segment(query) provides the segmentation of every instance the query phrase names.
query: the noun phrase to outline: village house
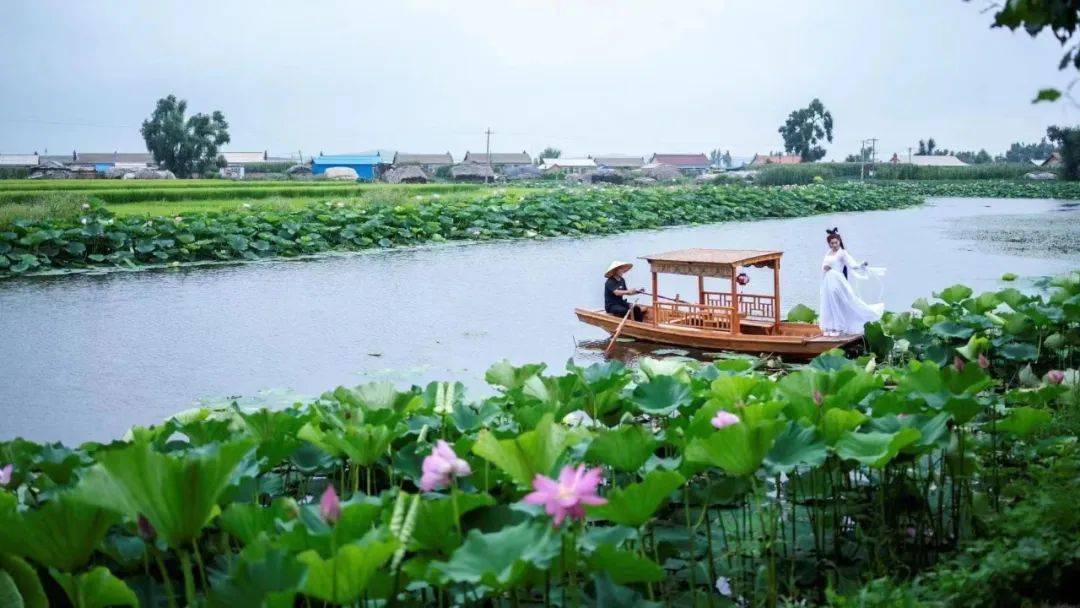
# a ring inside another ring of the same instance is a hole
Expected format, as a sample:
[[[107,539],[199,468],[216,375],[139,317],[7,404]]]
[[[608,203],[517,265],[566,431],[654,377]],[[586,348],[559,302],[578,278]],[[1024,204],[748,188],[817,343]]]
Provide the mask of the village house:
[[[500,172],[504,171],[509,168],[532,165],[532,159],[527,152],[515,153],[490,153],[490,161],[487,153],[473,153],[467,151],[462,162],[466,164],[471,164],[490,165],[493,170]]]
[[[380,163],[381,157],[377,154],[354,154],[324,155],[320,154],[312,159],[312,175],[322,175],[331,167],[343,167],[353,169],[361,180],[373,181],[381,175]]]
[[[592,158],[546,158],[541,160],[540,170],[547,172],[559,172],[571,174],[576,174],[585,173],[596,169],[597,165]]]
[[[268,153],[264,151],[262,152],[222,152],[220,155],[224,160],[227,166],[232,167],[240,167],[248,165],[266,163],[269,159]]]
[[[666,154],[654,153],[649,161],[648,165],[666,165],[675,167],[685,174],[692,175],[703,173],[710,169],[711,164],[707,156],[703,153],[689,154]]]
[[[623,171],[639,169],[645,164],[643,157],[639,156],[606,155],[602,156],[594,156],[593,160],[597,166],[610,169]]]
[[[36,152],[32,154],[6,154],[0,153],[0,167],[9,168],[23,168],[34,167],[39,164],[39,156]]]
[[[41,157],[42,159],[62,164],[68,168],[92,170],[102,174],[112,168],[127,169],[136,169],[149,167],[154,165],[154,159],[150,153],[85,153],[74,151],[69,155],[58,155]]]
[[[409,166],[414,166],[418,167],[428,175],[434,175],[439,169],[452,166],[454,163],[451,153],[447,152],[442,154],[414,153],[403,153],[399,152],[395,154],[392,162],[393,168],[401,168]]]
[[[803,162],[801,156],[797,155],[767,155],[755,154],[752,160],[745,166],[750,167],[759,167],[764,165],[779,164],[777,165],[800,164]]]

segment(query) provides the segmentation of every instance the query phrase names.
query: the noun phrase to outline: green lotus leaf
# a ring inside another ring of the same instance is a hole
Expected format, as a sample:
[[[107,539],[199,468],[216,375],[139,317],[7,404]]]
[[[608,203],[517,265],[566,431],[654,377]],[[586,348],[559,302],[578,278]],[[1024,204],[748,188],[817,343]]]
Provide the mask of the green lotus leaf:
[[[844,434],[857,428],[870,418],[860,411],[837,408],[831,408],[824,413],[821,420],[821,430],[825,442],[830,445],[834,445]]]
[[[257,545],[245,548],[233,562],[226,577],[215,584],[209,597],[208,606],[212,608],[291,608],[294,604],[294,596],[303,585],[307,569],[297,558],[281,548],[269,548]]]
[[[660,608],[662,604],[646,600],[640,593],[631,588],[615,583],[607,573],[600,573],[593,577],[595,591],[594,604],[597,608]]]
[[[75,575],[63,573],[51,568],[50,573],[63,590],[75,608],[103,608],[121,606],[139,607],[138,600],[134,592],[123,581],[116,577],[104,567],[99,566],[85,573]]]
[[[269,507],[251,503],[232,503],[219,516],[219,524],[221,528],[247,545],[251,544],[261,535],[269,536],[275,533],[277,522],[293,519],[300,510],[293,498],[278,498],[273,501]]]
[[[195,539],[214,514],[218,500],[242,460],[252,452],[252,444],[247,439],[177,454],[163,454],[155,451],[145,442],[134,443],[119,449],[98,452],[98,464],[91,468],[77,489],[77,498],[84,503],[114,510],[134,520],[144,515],[159,535],[173,548],[179,548]]]
[[[593,438],[585,454],[585,459],[591,462],[599,462],[610,466],[617,470],[628,472],[636,471],[643,466],[659,444],[651,431],[647,430],[644,425],[623,425],[613,430],[603,430]]]
[[[306,419],[290,409],[275,411],[267,409],[261,409],[251,412],[243,412],[237,409],[237,415],[243,423],[245,430],[258,444],[257,456],[266,459],[268,466],[273,467],[294,453],[300,445],[301,441],[297,435]]]
[[[604,544],[600,545],[587,559],[586,563],[593,572],[606,572],[616,584],[622,584],[644,582],[656,582],[662,580],[665,575],[664,570],[652,560],[630,551],[621,550],[610,544]]]
[[[787,422],[787,427],[777,438],[766,456],[764,463],[767,471],[773,475],[781,473],[787,474],[800,465],[818,466],[824,461],[827,455],[827,449],[818,432],[814,427],[805,427],[796,422]]]
[[[119,519],[111,511],[98,507],[84,505],[75,498],[73,492],[64,492],[36,509],[21,512],[0,510],[0,553],[7,552],[28,558],[44,566],[71,573],[85,565],[109,529]]]
[[[940,337],[947,338],[967,339],[974,333],[974,329],[968,326],[952,321],[945,321],[934,324],[930,329],[931,333]]]
[[[655,377],[644,383],[638,385],[634,390],[630,398],[640,411],[650,414],[660,416],[666,415],[690,403],[692,397],[690,387],[673,376],[661,375]]]
[[[975,361],[980,353],[986,352],[990,347],[989,339],[976,335],[972,335],[969,339],[968,343],[963,347],[958,348],[955,350],[969,361]]]
[[[424,500],[419,504],[417,516],[411,539],[413,548],[440,551],[448,553],[459,545],[463,540],[456,530],[454,499],[445,496],[432,500]],[[457,516],[462,517],[474,510],[496,504],[495,498],[483,493],[458,493],[456,501]]]
[[[759,468],[777,436],[785,429],[785,423],[781,420],[762,420],[752,424],[745,419],[741,422],[725,427],[704,438],[696,437],[688,445],[685,451],[685,458],[690,461],[703,463],[722,468],[731,475],[740,476],[752,474]]]
[[[685,382],[689,376],[688,372],[689,367],[686,361],[674,358],[665,358],[661,359],[650,357],[643,357],[638,362],[640,370],[647,379],[656,379],[662,377],[674,377]]]
[[[895,433],[867,432],[869,433],[848,432],[838,441],[834,449],[840,458],[855,460],[865,465],[877,468],[883,467],[897,455],[905,447],[917,441],[921,435],[917,429],[911,428],[905,428]]]
[[[971,288],[958,284],[949,287],[939,292],[932,294],[936,297],[950,304],[957,304],[963,300],[971,296],[973,292]]]
[[[298,437],[309,442],[332,455],[345,457],[358,466],[369,466],[386,454],[389,446],[398,435],[391,428],[380,425],[347,425],[341,428],[324,430],[314,423],[307,423],[298,431]]]
[[[473,453],[490,462],[506,473],[521,486],[530,487],[534,478],[538,474],[551,476],[556,465],[566,448],[577,441],[580,436],[554,423],[552,414],[545,414],[533,430],[521,434],[514,438],[500,440],[490,431],[486,429],[480,432],[472,449]]]
[[[1007,432],[1015,434],[1021,437],[1028,437],[1051,421],[1051,415],[1049,411],[1026,406],[1012,408],[1006,417],[996,423],[996,431],[1001,432]]]
[[[363,544],[347,544],[339,548],[332,558],[325,559],[313,550],[303,552],[296,556],[296,560],[307,567],[307,576],[301,589],[304,594],[321,600],[338,604],[346,604],[356,601],[367,590],[372,578],[389,559],[397,548],[398,542],[393,539],[383,541],[373,540]]]
[[[786,319],[791,322],[813,323],[817,318],[817,313],[809,307],[800,303],[793,307],[788,311]]]
[[[541,373],[547,366],[543,364],[532,364],[519,367],[514,367],[509,361],[504,359],[490,367],[485,374],[485,380],[490,384],[510,390],[522,387],[526,380]]]
[[[587,512],[593,516],[636,528],[645,524],[654,516],[658,509],[666,503],[672,492],[683,485],[686,480],[681,474],[672,471],[654,470],[647,475],[642,482],[631,484],[622,488],[614,489],[606,495],[607,504],[587,507]]]
[[[0,553],[0,606],[12,606],[12,608],[48,608],[49,603],[36,570],[29,564],[20,558],[10,554]]]
[[[451,581],[474,585],[481,584],[500,590],[510,589],[518,584],[529,567],[545,569],[560,552],[561,547],[560,538],[551,526],[537,521],[526,521],[516,525],[504,527],[496,532],[486,534],[474,529],[470,531],[464,543],[445,561],[438,561],[431,564],[432,569]]]
[[[1023,343],[1014,343],[1006,344],[1000,351],[1001,356],[1007,359],[1016,361],[1020,360],[1025,361],[1035,361],[1038,357],[1038,350],[1034,345]]]

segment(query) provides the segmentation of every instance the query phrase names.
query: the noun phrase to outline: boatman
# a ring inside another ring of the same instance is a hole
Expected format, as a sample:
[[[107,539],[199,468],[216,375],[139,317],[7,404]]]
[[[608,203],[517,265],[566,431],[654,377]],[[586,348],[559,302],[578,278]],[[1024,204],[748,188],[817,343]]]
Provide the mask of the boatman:
[[[605,272],[606,281],[604,291],[605,299],[605,312],[620,317],[624,317],[630,309],[630,304],[624,297],[644,293],[643,289],[628,289],[623,275],[632,268],[633,264],[614,260]],[[644,310],[639,306],[633,305],[633,320],[639,322],[644,319]]]

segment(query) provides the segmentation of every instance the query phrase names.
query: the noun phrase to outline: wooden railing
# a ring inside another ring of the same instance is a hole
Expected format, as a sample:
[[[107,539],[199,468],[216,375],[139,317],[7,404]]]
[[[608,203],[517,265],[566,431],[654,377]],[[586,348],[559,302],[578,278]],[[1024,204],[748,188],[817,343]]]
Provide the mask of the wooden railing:
[[[696,328],[726,331],[731,331],[733,310],[729,307],[703,305],[691,303],[658,301],[655,305],[654,314],[657,323]]]
[[[775,297],[766,295],[744,294],[738,294],[738,310],[741,318],[757,321],[775,321]],[[705,291],[705,304],[711,306],[731,308],[731,294],[726,292],[713,292]]]

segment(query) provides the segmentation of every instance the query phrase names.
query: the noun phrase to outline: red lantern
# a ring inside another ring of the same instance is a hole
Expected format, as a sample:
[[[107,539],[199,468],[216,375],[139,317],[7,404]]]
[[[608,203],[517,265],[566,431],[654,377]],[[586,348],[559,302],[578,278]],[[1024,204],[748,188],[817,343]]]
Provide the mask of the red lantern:
[[[744,272],[740,273],[736,276],[736,281],[739,285],[743,285],[743,286],[747,285],[750,281],[750,277]]]

